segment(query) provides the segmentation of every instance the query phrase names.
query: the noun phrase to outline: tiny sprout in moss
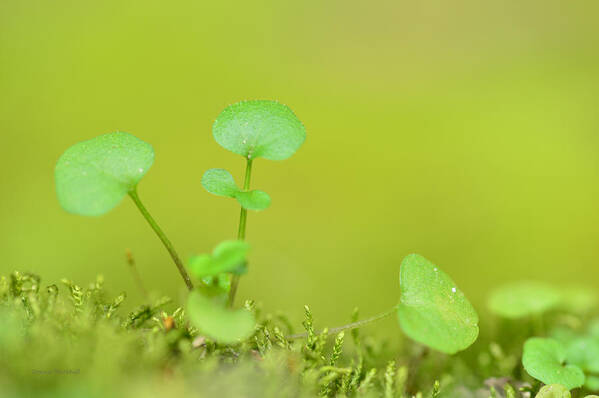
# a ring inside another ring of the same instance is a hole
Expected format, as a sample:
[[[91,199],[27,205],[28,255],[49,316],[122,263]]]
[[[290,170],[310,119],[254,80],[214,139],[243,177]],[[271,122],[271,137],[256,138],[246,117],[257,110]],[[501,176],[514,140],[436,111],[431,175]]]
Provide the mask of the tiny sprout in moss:
[[[549,338],[532,337],[526,341],[523,349],[522,364],[527,373],[534,378],[541,381],[546,384],[561,384],[569,390],[582,386],[585,382],[585,376],[582,370],[578,366],[566,363],[567,356],[565,347],[559,341]]]

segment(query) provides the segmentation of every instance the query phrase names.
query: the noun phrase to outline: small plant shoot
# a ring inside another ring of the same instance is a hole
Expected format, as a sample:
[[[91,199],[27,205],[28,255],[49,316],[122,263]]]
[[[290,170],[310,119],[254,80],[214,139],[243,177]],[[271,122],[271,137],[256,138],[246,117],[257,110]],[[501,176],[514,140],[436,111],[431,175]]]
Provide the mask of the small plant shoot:
[[[265,192],[257,190],[250,190],[252,167],[254,159],[261,158],[272,160],[284,160],[293,155],[305,141],[306,133],[304,126],[289,107],[275,101],[267,100],[252,100],[239,102],[225,108],[216,119],[213,125],[213,135],[217,143],[224,148],[245,158],[246,162],[245,175],[242,189],[238,188],[232,176],[228,171],[221,169],[212,169],[207,171],[202,178],[202,185],[208,192],[217,195],[236,199],[241,206],[240,216],[237,237],[238,241],[246,238],[247,210],[263,210],[269,207],[271,202],[270,196]],[[239,282],[239,275],[235,274],[232,278],[229,300],[229,305],[233,303]]]
[[[569,390],[580,387],[585,383],[585,376],[582,370],[578,366],[566,363],[566,350],[563,345],[555,339],[534,337],[529,339],[525,342],[523,350],[522,363],[524,368],[530,376],[547,384],[560,384]]]
[[[154,162],[154,152],[152,146],[130,134],[122,132],[117,132],[104,135],[73,145],[59,158],[55,170],[55,178],[56,190],[59,202],[66,211],[85,216],[99,216],[108,212],[118,205],[125,196],[129,195],[144,217],[167,249],[186,285],[191,290],[193,285],[173,245],[142,203],[137,192],[137,186]]]
[[[449,354],[453,354],[470,346],[476,339],[479,333],[477,312],[449,276],[428,260],[417,254],[408,255],[403,261],[400,270],[400,283],[401,295],[398,310],[399,323],[404,331],[410,338],[439,351]]]

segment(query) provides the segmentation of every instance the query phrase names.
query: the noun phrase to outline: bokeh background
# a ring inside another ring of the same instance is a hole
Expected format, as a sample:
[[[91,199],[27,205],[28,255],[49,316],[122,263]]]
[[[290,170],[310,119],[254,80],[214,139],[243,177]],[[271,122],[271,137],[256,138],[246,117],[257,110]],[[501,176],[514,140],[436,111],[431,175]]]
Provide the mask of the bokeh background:
[[[85,284],[101,272],[113,291],[127,290],[131,305],[142,300],[125,263],[125,251],[132,250],[147,288],[182,299],[186,291],[167,253],[129,200],[103,218],[91,219],[66,214],[56,203],[52,170],[59,155],[75,142],[117,130],[130,132],[154,145],[157,161],[139,187],[140,195],[184,258],[209,250],[221,240],[235,238],[239,209],[234,201],[209,195],[199,185],[204,170],[214,167],[228,168],[239,181],[245,168],[243,159],[219,147],[211,137],[211,122],[226,105],[244,99],[276,99],[290,106],[307,127],[308,139],[296,155],[284,162],[256,161],[252,186],[270,192],[274,202],[268,211],[249,214],[248,237],[253,247],[249,274],[242,281],[239,297],[256,299],[271,311],[284,310],[299,324],[304,304],[311,304],[319,325],[345,322],[356,305],[367,315],[395,305],[398,297],[398,271],[402,256],[415,251],[430,258],[450,274],[484,316],[487,291],[506,281],[534,278],[551,282],[596,285],[599,280],[599,44],[598,3],[594,1],[411,2],[397,1],[172,1],[3,0],[0,5],[0,274],[22,269],[40,273],[48,284],[66,277]]]

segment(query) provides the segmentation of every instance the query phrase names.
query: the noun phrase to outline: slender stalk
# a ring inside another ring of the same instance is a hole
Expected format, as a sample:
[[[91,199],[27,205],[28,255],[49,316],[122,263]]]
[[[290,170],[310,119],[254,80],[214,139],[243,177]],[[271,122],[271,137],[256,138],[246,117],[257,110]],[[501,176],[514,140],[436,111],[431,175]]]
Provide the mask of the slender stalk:
[[[147,302],[149,301],[149,297],[147,289],[145,287],[140,274],[136,266],[135,260],[131,251],[127,249],[126,254],[127,262],[128,264],[134,279]]]
[[[237,240],[245,240],[247,219],[247,210],[241,207]],[[239,275],[233,275],[231,282],[231,287],[228,300],[229,306],[233,305],[236,293],[239,283]],[[251,174],[252,170],[252,158],[247,158],[246,168],[243,187],[244,191],[248,191],[250,187]]]
[[[334,328],[328,330],[328,333],[332,335],[338,333],[342,331],[354,329],[364,326],[368,324],[385,318],[392,314],[397,310],[397,306],[395,306],[390,309],[384,312],[368,318]],[[308,336],[307,332],[296,334],[285,336],[289,340],[304,338]],[[324,331],[321,331],[315,334],[320,334]]]
[[[136,188],[129,192],[129,195],[132,199],[146,220],[162,242],[178,269],[188,289],[191,291],[194,287],[188,274],[187,273],[181,260],[170,241],[140,200]]]

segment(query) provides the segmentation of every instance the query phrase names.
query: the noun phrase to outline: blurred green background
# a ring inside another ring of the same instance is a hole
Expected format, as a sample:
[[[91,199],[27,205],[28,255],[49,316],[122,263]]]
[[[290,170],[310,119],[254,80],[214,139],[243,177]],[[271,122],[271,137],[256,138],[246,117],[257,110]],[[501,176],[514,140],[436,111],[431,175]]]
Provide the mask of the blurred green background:
[[[240,297],[257,299],[269,310],[286,310],[299,322],[305,304],[312,305],[318,325],[345,322],[354,306],[361,306],[364,315],[386,309],[398,300],[398,267],[404,255],[418,251],[448,271],[483,314],[488,290],[505,281],[535,278],[552,282],[597,284],[599,243],[599,46],[598,3],[590,1],[498,2],[306,1],[290,2],[269,0],[229,2],[179,1],[0,1],[0,274],[22,269],[40,273],[48,284],[64,276],[84,284],[101,272],[115,293],[126,289],[133,304],[141,299],[125,263],[125,250],[132,250],[147,288],[183,299],[184,286],[163,247],[129,200],[105,217],[90,219],[67,214],[57,205],[52,172],[58,156],[75,142],[118,130],[134,134],[156,147],[156,163],[139,187],[141,197],[184,257],[210,250],[218,241],[235,237],[239,211],[235,201],[211,196],[200,187],[201,174],[210,167],[228,168],[239,181],[244,169],[243,159],[217,146],[210,133],[213,120],[226,105],[244,99],[277,99],[291,107],[307,127],[308,139],[297,154],[285,162],[256,161],[252,186],[269,192],[274,200],[270,210],[248,216],[248,237],[253,246],[249,274],[242,280]]]

